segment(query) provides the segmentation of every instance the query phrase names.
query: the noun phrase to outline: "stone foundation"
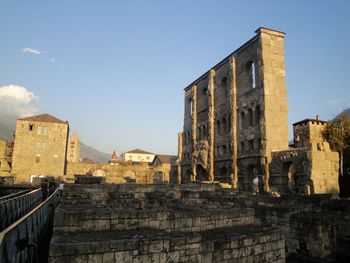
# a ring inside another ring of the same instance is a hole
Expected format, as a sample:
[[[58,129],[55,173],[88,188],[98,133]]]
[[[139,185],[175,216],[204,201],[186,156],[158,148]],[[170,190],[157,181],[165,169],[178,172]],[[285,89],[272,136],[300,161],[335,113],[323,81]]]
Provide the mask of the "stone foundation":
[[[56,235],[52,241],[50,253],[50,262],[60,262],[64,263],[73,262],[191,262],[201,262],[205,263],[218,262],[237,262],[238,258],[241,262],[285,262],[284,244],[284,240],[281,232],[275,229],[261,227],[250,225],[243,227],[237,227],[190,233],[170,233],[163,231],[155,231],[151,229],[145,229],[141,232],[135,231],[86,232],[73,237],[65,235]]]
[[[284,262],[296,257],[296,262],[303,260],[331,260],[350,259],[349,251],[350,231],[350,204],[348,200],[336,200],[330,195],[319,195],[309,196],[295,195],[283,196],[278,198],[264,195],[255,195],[230,189],[222,189],[216,184],[195,184],[175,186],[165,185],[127,185],[67,185],[60,206],[56,209],[53,238],[51,242],[50,262],[223,262]]]

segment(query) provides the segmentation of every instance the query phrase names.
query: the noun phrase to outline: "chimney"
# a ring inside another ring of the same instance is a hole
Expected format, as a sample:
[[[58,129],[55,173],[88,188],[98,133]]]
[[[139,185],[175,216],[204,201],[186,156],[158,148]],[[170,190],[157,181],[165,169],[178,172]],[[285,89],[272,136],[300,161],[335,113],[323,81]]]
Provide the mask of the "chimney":
[[[316,115],[316,119],[318,122],[319,118],[319,115]]]

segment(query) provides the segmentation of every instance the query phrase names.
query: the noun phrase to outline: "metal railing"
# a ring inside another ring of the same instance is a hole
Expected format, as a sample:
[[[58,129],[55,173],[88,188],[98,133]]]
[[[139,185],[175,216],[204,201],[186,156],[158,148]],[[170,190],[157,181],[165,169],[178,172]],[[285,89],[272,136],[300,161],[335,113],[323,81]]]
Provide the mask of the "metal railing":
[[[42,201],[42,193],[41,189],[36,189],[34,190],[19,196],[0,202],[0,231],[4,230],[7,227],[23,216],[27,213],[38,204]]]
[[[55,208],[60,200],[59,189],[56,189],[52,195],[50,196],[43,202],[37,206],[24,216],[1,232],[0,233],[0,262],[18,263],[25,262],[38,262],[38,254],[40,246],[42,245],[48,231],[48,227],[52,222]]]
[[[31,189],[27,189],[22,191],[17,192],[4,196],[0,197],[0,203],[16,197],[23,195],[33,190]]]

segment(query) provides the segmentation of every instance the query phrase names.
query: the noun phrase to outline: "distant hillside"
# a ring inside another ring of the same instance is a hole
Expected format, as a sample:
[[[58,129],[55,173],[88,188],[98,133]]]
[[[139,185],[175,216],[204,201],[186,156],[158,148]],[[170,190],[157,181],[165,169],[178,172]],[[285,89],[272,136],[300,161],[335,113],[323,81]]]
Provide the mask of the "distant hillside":
[[[106,163],[110,160],[111,156],[111,154],[103,153],[97,150],[92,147],[82,143],[81,141],[80,146],[80,158],[87,159],[93,161],[102,163]]]
[[[345,116],[350,119],[350,108],[349,108],[347,109],[346,109],[339,114],[333,119],[335,119],[341,116]]]
[[[9,141],[13,140],[13,137],[15,130],[17,116],[8,114],[0,113],[0,138],[3,139],[9,140]],[[81,143],[81,147],[80,152],[81,158],[87,159],[92,161],[106,163],[110,159],[111,155],[109,154],[104,153],[100,152],[92,147],[85,144]]]
[[[0,137],[1,139],[5,139],[11,141],[13,140],[14,130],[15,132],[16,121],[17,117],[14,115],[0,113]]]

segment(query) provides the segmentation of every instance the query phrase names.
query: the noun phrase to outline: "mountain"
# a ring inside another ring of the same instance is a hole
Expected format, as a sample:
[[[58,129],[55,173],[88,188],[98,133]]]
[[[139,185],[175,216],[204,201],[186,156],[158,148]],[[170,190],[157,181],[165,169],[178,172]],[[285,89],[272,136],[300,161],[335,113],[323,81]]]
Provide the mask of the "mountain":
[[[1,139],[5,139],[12,142],[15,129],[17,116],[8,114],[0,113],[0,137]]]
[[[82,158],[86,160],[89,160],[102,163],[106,163],[110,160],[111,156],[111,154],[103,153],[97,150],[92,147],[85,144],[81,142],[80,145],[80,158]]]
[[[17,116],[9,114],[1,113],[0,114],[0,139],[5,139],[9,141],[12,141],[15,130]],[[109,154],[103,153],[97,150],[92,147],[82,143],[80,145],[80,157],[86,160],[105,163],[110,159],[111,155],[112,154]]]
[[[346,109],[336,116],[334,119],[336,119],[341,116],[346,116],[349,120],[350,118],[350,108]]]

